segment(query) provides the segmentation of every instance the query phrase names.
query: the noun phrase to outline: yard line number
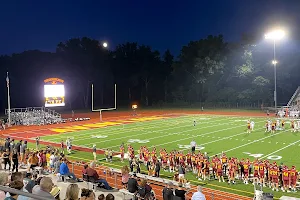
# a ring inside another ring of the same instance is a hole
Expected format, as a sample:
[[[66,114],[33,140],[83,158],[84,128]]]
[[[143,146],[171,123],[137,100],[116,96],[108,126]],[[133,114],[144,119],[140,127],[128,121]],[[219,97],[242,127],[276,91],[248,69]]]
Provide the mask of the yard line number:
[[[259,153],[257,154],[253,154],[249,152],[243,152],[244,154],[248,154],[247,155],[255,158],[259,158],[263,156],[264,154]],[[272,160],[278,160],[282,159],[282,156],[276,155],[270,155],[272,156],[268,156],[267,159]]]

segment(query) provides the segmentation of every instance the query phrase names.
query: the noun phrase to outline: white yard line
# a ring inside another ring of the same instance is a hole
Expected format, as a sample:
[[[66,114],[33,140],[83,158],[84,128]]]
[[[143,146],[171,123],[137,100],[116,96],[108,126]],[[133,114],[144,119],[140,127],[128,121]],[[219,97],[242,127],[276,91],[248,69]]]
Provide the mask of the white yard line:
[[[253,141],[239,146],[226,150],[222,151],[226,153],[232,151],[236,149],[243,148],[241,147],[247,146],[249,145],[263,140],[274,136],[287,131],[288,130],[281,132],[273,134],[270,134],[270,135],[257,140],[255,140]],[[221,153],[223,152],[216,154],[218,155],[223,154]]]
[[[185,127],[190,127],[191,129],[184,131],[177,132],[165,135],[155,137],[147,139],[148,140],[157,138],[166,137],[172,135],[180,134],[183,133],[198,130],[214,127],[216,127],[224,125],[228,125],[228,123],[223,123],[225,124],[220,124],[211,126],[207,126],[198,128],[194,128],[192,125],[175,127],[170,128],[166,129],[162,129],[157,131],[153,131],[144,133],[139,133],[134,135],[130,135],[118,138],[114,138],[114,139],[100,141],[92,144],[96,144],[108,142],[123,139],[125,138],[134,139],[135,136],[140,136],[150,134],[154,133],[152,132],[159,133],[163,133],[163,131],[166,131],[174,129],[181,129]],[[76,139],[75,141],[77,141]]]
[[[132,132],[134,132],[134,128],[137,128],[135,127],[129,127],[125,130],[120,130],[112,131],[106,130],[108,131],[103,131],[99,130],[95,132],[89,132],[89,134],[84,134],[89,136],[85,137],[79,137],[82,139],[75,139],[72,141],[77,142],[82,140],[91,139],[91,134],[97,133],[106,134],[104,133],[108,132],[109,136],[121,135],[125,133]],[[143,129],[139,131],[147,131],[160,128],[159,125],[167,125],[165,126],[169,127],[170,123],[166,123],[158,122],[160,123],[156,123],[155,122],[156,126],[152,126],[146,125],[145,124],[137,126],[138,127],[143,127]],[[192,125],[192,120],[191,123],[189,125],[183,126],[172,126],[172,128],[162,129],[161,129],[158,131],[151,131],[154,132],[158,132],[162,131],[175,129],[180,128],[190,127],[194,125]],[[220,118],[220,120],[214,120],[214,123],[208,121],[202,122],[200,123],[203,124],[215,124],[215,122],[220,122],[225,120],[224,118]],[[44,141],[50,141],[57,140],[57,138],[66,138],[64,137],[56,137],[53,139],[48,139]],[[148,132],[144,134],[140,134],[142,133],[136,134],[137,135],[142,135],[149,134],[149,132]],[[72,137],[77,137],[81,135],[75,135]],[[122,139],[123,137],[119,138],[114,138],[117,139]],[[105,141],[101,141],[102,142],[107,142]],[[130,136],[136,136],[134,135],[132,135]],[[97,143],[100,143],[100,140],[99,142]],[[68,136],[71,137],[73,136]]]
[[[298,140],[294,142],[289,144],[290,145],[288,145],[273,152],[264,156],[259,158],[260,159],[262,159],[272,155],[285,149],[291,146],[296,145],[296,143],[300,142],[300,140]]]
[[[153,145],[149,148],[156,146],[154,147],[159,146],[160,146],[168,144],[175,143],[179,141],[187,140],[188,139],[197,138],[198,136],[202,136],[211,134],[224,131],[232,129],[242,127],[246,125],[240,125],[242,126],[237,126],[229,128],[223,129],[222,129],[215,131],[209,132],[204,134],[196,135],[190,137],[186,137],[182,139],[176,140],[171,141],[166,143],[162,143],[157,145]],[[188,131],[184,131],[182,132],[187,132],[191,130],[186,130]],[[226,123],[227,125],[229,124],[227,123]]]
[[[235,137],[240,135],[244,135],[248,133],[242,132],[231,136],[230,136],[216,140],[213,140],[213,141],[201,144],[201,146],[202,146],[213,143],[224,140]],[[262,130],[266,128],[261,128],[259,129],[255,129],[258,130]]]
[[[200,128],[194,128],[185,131],[181,131],[176,133],[173,133],[161,136],[157,136],[152,138],[147,138],[147,140],[155,139],[172,136],[173,135],[179,134],[196,130],[200,130],[198,129]],[[229,130],[227,129],[222,129],[220,130],[211,132],[204,134],[197,135],[190,137],[178,140],[172,141],[173,142],[164,143],[160,145],[152,145],[155,146],[160,146],[162,145],[171,143],[188,139],[192,138],[196,136],[201,136],[208,135],[213,133],[220,132],[224,130]],[[136,135],[130,135],[132,136],[128,136],[121,138],[111,139],[113,140],[100,141],[96,143],[90,143],[86,145],[89,145],[96,144],[110,141],[115,140],[119,140],[125,138],[135,139],[131,137]],[[214,127],[218,126],[232,124],[237,122],[230,122],[232,123],[225,122],[227,123],[211,126],[201,127],[200,129],[202,129]],[[152,133],[155,132],[160,132],[173,129],[174,128],[169,128],[171,129],[165,129],[157,131],[152,131]],[[118,145],[111,146],[109,147],[105,147],[105,149],[107,148],[111,149],[109,148],[119,147],[119,143]],[[174,127],[177,128],[192,127],[189,124],[188,126],[180,127]],[[137,134],[138,137],[139,136],[148,134],[152,134],[150,133],[146,133],[144,134]],[[230,129],[236,128],[241,127],[246,125],[240,125],[242,126],[238,126],[228,129]],[[228,120],[228,118],[222,119],[218,121]],[[212,123],[215,124],[216,120]],[[237,117],[233,117],[234,120]],[[211,123],[207,123],[205,124],[209,124]],[[203,123],[200,124],[204,124],[204,121]],[[89,147],[87,146],[86,146],[84,147]],[[259,121],[258,123],[260,123]],[[198,126],[200,126],[199,124]],[[244,131],[243,133],[245,133]]]
[[[176,133],[171,133],[166,135],[160,136],[155,137],[146,139],[147,140],[156,139],[160,138],[174,135],[179,134],[186,132],[190,132],[192,130],[185,130],[187,131],[183,131]],[[195,135],[192,137],[203,136],[201,135],[206,135],[218,132],[220,132],[228,129],[223,129],[221,130],[215,131],[206,133],[206,134]],[[150,148],[156,146],[154,147],[159,146],[166,144],[169,144],[167,143],[163,143],[165,144],[154,145],[150,146]],[[188,139],[186,138],[178,140],[177,140],[170,142],[172,143],[178,141]],[[111,148],[117,147],[121,145],[114,145],[116,146],[106,147],[110,149]],[[234,128],[230,128],[230,129],[237,128],[239,127],[232,127]]]
[[[112,135],[124,134],[122,133],[131,132],[133,128],[140,127],[147,127],[147,129],[157,128],[157,125],[170,125],[169,119],[170,120],[179,120],[175,118],[168,118],[168,122],[163,122],[162,123],[163,119],[157,119],[160,121],[155,120],[143,121],[138,121],[127,124],[123,124],[115,125],[113,125],[117,127],[122,126],[127,127],[122,129],[116,129],[112,127],[114,126],[110,126],[99,128],[94,128],[97,130],[93,131],[90,129],[73,132],[62,133],[52,139],[47,139],[44,141],[53,141],[58,139],[56,138],[76,137],[84,135],[89,135],[86,137],[80,137],[81,139],[79,140],[85,140],[83,139],[91,138],[91,135],[94,134],[100,133],[102,134],[109,133],[110,137]],[[155,126],[150,126],[145,124],[148,122]],[[218,121],[222,121],[225,119],[223,118],[219,118],[222,120],[216,120]],[[191,119],[189,119],[189,120],[191,124],[193,123]],[[211,122],[201,122],[204,123],[213,123]],[[63,135],[70,135],[68,136],[61,136]],[[113,134],[111,133],[116,133],[117,134]],[[183,116],[186,117],[188,116]],[[78,133],[80,134],[75,134]]]

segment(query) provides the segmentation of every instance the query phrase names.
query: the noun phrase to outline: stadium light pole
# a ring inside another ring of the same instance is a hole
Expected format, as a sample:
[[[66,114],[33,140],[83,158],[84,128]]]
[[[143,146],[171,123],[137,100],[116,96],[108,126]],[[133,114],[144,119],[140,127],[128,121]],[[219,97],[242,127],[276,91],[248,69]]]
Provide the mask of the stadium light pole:
[[[10,98],[10,84],[8,72],[7,73],[6,81],[7,83],[7,93],[8,107],[8,127],[11,127],[11,113]]]
[[[276,68],[278,63],[276,59],[276,42],[277,40],[281,40],[285,35],[285,32],[282,30],[274,30],[270,32],[269,31],[266,35],[265,33],[265,39],[268,39],[273,41],[273,58],[272,63],[274,66],[274,97],[275,111],[276,113],[277,105],[277,70]]]

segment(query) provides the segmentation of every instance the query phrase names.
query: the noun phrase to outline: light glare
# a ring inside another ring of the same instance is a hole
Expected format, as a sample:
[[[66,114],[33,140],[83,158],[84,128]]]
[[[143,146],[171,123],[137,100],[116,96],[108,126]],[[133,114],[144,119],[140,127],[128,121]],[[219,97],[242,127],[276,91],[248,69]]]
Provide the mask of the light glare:
[[[276,60],[272,60],[272,64],[275,65],[278,63]]]
[[[108,45],[105,41],[103,44],[104,49],[105,47],[106,49]]]
[[[265,38],[268,39],[279,40],[283,38],[284,38],[285,34],[286,33],[282,30],[275,30],[270,32],[266,34],[265,33]]]
[[[44,96],[45,98],[52,97],[64,97],[65,95],[65,90],[64,85],[44,85]]]

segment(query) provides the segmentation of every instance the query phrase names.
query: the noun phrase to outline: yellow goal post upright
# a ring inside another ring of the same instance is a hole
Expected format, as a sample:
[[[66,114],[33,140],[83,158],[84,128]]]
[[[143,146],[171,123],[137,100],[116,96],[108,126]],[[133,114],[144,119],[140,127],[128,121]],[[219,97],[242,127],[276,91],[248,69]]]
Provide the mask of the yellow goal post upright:
[[[100,122],[102,122],[102,111],[106,111],[115,110],[117,109],[117,86],[115,83],[114,88],[115,92],[114,93],[115,100],[114,105],[114,107],[110,108],[104,108],[98,109],[94,109],[94,86],[92,83],[91,88],[92,92],[91,95],[91,99],[92,103],[91,101],[92,112],[99,112],[100,114]]]

